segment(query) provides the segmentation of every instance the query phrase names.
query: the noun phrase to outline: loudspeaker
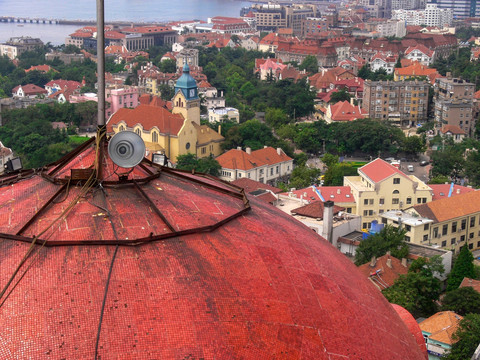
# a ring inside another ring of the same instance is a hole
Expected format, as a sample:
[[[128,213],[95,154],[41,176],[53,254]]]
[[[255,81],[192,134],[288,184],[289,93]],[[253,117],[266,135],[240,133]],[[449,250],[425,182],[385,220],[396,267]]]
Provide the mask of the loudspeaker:
[[[130,168],[139,164],[144,157],[146,148],[143,139],[135,133],[130,131],[121,131],[113,136],[110,140],[108,146],[108,153],[113,162],[117,165],[124,168]]]

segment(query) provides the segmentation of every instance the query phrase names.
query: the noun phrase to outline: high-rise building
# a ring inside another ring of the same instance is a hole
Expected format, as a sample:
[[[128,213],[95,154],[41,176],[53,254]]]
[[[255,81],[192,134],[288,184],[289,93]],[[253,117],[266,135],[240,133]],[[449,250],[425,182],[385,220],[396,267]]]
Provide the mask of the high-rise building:
[[[453,13],[453,19],[462,19],[472,17],[480,17],[480,6],[477,6],[477,0],[435,0],[439,8],[446,9],[452,9]]]
[[[372,81],[368,80],[364,82],[364,88],[363,109],[367,112],[369,117],[377,119],[389,120],[396,124],[404,127],[415,126],[419,121],[426,120],[427,116],[429,85],[427,81],[420,81],[416,80],[408,81]]]
[[[440,130],[443,125],[455,125],[464,130],[467,136],[471,136],[475,128],[473,116],[473,98],[475,90],[475,85],[459,78],[452,78],[449,76],[446,78],[440,78],[436,79],[434,98],[436,129]]]

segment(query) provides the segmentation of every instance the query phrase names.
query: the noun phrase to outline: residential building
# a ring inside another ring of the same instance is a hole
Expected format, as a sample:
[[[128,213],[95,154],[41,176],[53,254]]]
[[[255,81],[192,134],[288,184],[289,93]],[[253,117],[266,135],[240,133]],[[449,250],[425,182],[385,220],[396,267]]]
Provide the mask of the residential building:
[[[388,253],[378,258],[372,258],[371,262],[358,266],[358,270],[380,290],[382,290],[391,287],[398,278],[402,275],[406,275],[408,272],[408,268],[407,259],[397,259]]]
[[[83,85],[79,82],[71,80],[66,80],[58,79],[56,80],[52,80],[48,82],[45,86],[45,90],[47,90],[49,96],[50,95],[59,91],[65,91],[78,92],[79,94],[80,89]]]
[[[463,317],[452,311],[445,311],[443,312],[439,312],[426,319],[419,324],[426,342],[427,350],[429,355],[429,359],[434,360],[439,360],[445,356],[451,348],[452,344],[455,342],[452,337],[452,336],[456,331]]]
[[[398,60],[398,56],[396,55],[392,55],[381,53],[380,52],[375,55],[372,58],[370,62],[371,71],[377,71],[381,69],[385,70],[387,74],[392,74],[394,71],[395,66]]]
[[[465,139],[466,135],[465,131],[459,127],[455,125],[444,125],[438,132],[442,137],[446,138],[450,138],[456,143],[460,143]]]
[[[413,127],[427,119],[429,84],[426,80],[402,81],[372,81],[368,80],[364,82],[364,88],[362,108],[370,118],[376,119],[389,120],[395,124],[404,127]]]
[[[423,25],[431,27],[439,27],[450,26],[453,21],[453,9],[443,8],[439,8],[437,3],[427,3],[424,10],[410,10],[406,8],[400,8],[392,11],[392,18],[395,19],[404,21],[408,25],[417,25],[415,26]]]
[[[435,201],[441,199],[458,195],[475,191],[477,191],[470,186],[462,186],[457,184],[451,183],[447,183],[443,184],[428,184],[432,190],[432,201]]]
[[[399,210],[411,207],[412,205],[430,202],[432,198],[431,192],[431,188],[413,175],[407,175],[397,168],[379,158],[363,166],[358,169],[358,176],[348,176],[344,177],[344,186],[349,186],[356,204],[356,214],[362,217],[362,228],[367,229],[371,228],[372,221],[381,219],[382,214],[391,210]]]
[[[0,56],[6,56],[10,59],[13,60],[26,51],[32,51],[38,48],[43,46],[43,42],[39,38],[23,37],[12,37],[6,42],[0,45]]]
[[[439,8],[444,9],[451,9],[453,12],[453,18],[457,20],[469,18],[480,18],[480,8],[477,4],[476,0],[437,0],[437,4]]]
[[[477,280],[465,277],[459,287],[459,288],[466,287],[471,287],[475,290],[480,293],[480,280]]]
[[[274,205],[278,204],[278,194],[282,192],[282,190],[278,188],[250,179],[246,178],[240,178],[230,183],[244,189],[245,193],[250,195],[250,196],[267,203]]]
[[[383,222],[395,226],[399,226],[399,222],[406,225],[408,241],[418,244],[429,245],[444,249],[451,250],[458,253],[461,247],[466,246],[471,250],[475,250],[480,249],[480,192],[475,191],[458,194],[452,197],[445,197],[435,201],[420,204],[404,211],[393,212],[383,215]]]
[[[294,34],[300,35],[302,32],[302,21],[310,17],[315,17],[317,13],[316,5],[302,4],[282,5],[269,3],[267,4],[256,4],[252,5],[251,9],[255,17],[256,29],[260,31],[277,31],[281,28],[291,28]]]
[[[288,156],[281,148],[274,149],[274,148],[265,146],[263,149],[253,151],[247,147],[245,152],[240,148],[230,150],[216,158],[222,167],[220,179],[227,181],[233,181],[242,178],[248,178],[262,183],[275,185],[277,181],[284,180],[289,177],[293,170],[293,159]]]
[[[208,109],[208,119],[210,123],[212,123],[219,122],[219,123],[223,122],[227,120],[238,123],[240,122],[240,118],[238,109],[230,107],[226,107],[218,108],[213,107]]]
[[[432,246],[417,244],[410,242],[407,243],[409,253],[408,260],[412,261],[417,259],[421,257],[425,258],[430,259],[435,256],[439,256],[441,259],[445,270],[443,274],[436,273],[433,275],[441,281],[445,281],[452,268],[453,257],[453,253],[449,250],[438,248]]]
[[[435,51],[431,50],[427,48],[424,45],[420,44],[415,45],[417,46],[409,47],[405,52],[405,58],[414,61],[416,61],[423,65],[428,66],[432,63],[435,57]]]
[[[62,52],[50,52],[46,54],[45,55],[45,59],[48,61],[52,61],[56,59],[57,58],[62,61],[67,65],[72,63],[73,62],[82,62],[85,60],[85,56],[83,53],[79,54],[66,54]]]
[[[279,79],[280,74],[288,65],[283,64],[282,60],[274,58],[268,58],[266,59],[256,59],[255,64],[255,71],[259,73],[261,80],[266,81],[266,80],[275,81]]]
[[[437,130],[441,129],[445,125],[453,125],[457,126],[465,132],[468,137],[473,136],[475,125],[475,120],[473,117],[473,104],[475,88],[475,84],[471,83],[459,78],[453,78],[447,74],[447,78],[440,78],[436,79],[434,91],[435,120]]]
[[[19,85],[12,89],[12,96],[16,98],[29,98],[46,97],[48,93],[45,89],[38,86],[34,84],[27,84],[25,85]]]
[[[205,125],[200,125],[200,102],[196,82],[190,74],[189,66],[185,65],[182,75],[175,84],[175,95],[172,101],[173,109],[169,111],[160,103],[153,101],[148,104],[142,104],[133,109],[123,107],[111,116],[107,124],[107,133],[115,133],[127,130],[136,132],[144,141],[149,155],[156,153],[165,154],[172,162],[176,162],[178,156],[190,153],[198,157],[217,156],[221,153],[220,143],[225,139],[214,130]],[[119,98],[123,102],[123,96],[126,95],[129,102],[129,95],[120,93]]]
[[[428,68],[428,66],[424,65],[417,61],[414,61],[411,65],[399,68],[394,68],[394,81],[406,80],[413,79],[430,79],[433,75],[437,74],[437,70],[432,68]]]
[[[334,104],[328,104],[326,110],[325,114],[324,119],[327,123],[338,122],[343,122],[352,121],[365,118],[359,105],[354,105],[348,101],[344,100],[346,101],[341,101]]]

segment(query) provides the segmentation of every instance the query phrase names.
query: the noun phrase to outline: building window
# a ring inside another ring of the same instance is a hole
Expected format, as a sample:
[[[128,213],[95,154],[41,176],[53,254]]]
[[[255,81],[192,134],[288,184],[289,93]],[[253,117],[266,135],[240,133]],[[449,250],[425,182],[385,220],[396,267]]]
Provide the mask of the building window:
[[[422,198],[422,203],[426,203],[427,202],[427,198]]]
[[[469,234],[469,239],[472,239],[474,237],[474,233],[473,232]]]
[[[470,250],[473,249],[473,243],[471,243],[470,242],[469,247]]]
[[[276,166],[276,174],[279,174],[279,166]]]
[[[442,247],[446,247],[447,243],[447,241],[445,240],[443,241],[442,241],[441,245]]]
[[[393,206],[394,205],[399,204],[399,198],[393,198],[392,201]]]
[[[152,135],[152,142],[157,143],[158,141],[158,136],[157,132],[153,132]]]
[[[438,227],[435,227],[433,230],[433,236],[434,238],[438,238],[439,237],[438,232]]]
[[[399,194],[399,191],[397,190],[395,190],[391,193],[395,194]]]
[[[446,235],[448,231],[448,226],[446,223],[444,226],[443,224],[442,231],[442,235]]]
[[[407,205],[412,203],[412,199],[413,198],[409,197],[406,199],[406,203]]]
[[[380,198],[379,201],[379,205],[384,205],[384,198]]]
[[[452,238],[451,241],[451,245],[454,245],[456,242],[456,238]]]
[[[206,154],[206,147],[202,147],[201,149],[201,153],[204,154]]]
[[[475,225],[475,217],[471,217],[470,220],[470,227],[474,227]]]
[[[400,184],[400,178],[394,178],[393,180],[393,184]]]
[[[270,175],[273,176],[274,170],[273,166],[271,169],[270,167]]]
[[[465,230],[466,226],[466,219],[463,219],[461,223],[461,230]]]
[[[429,228],[429,224],[425,224],[424,227],[424,231],[427,231]]]
[[[368,201],[370,201],[368,199],[364,199],[364,205],[368,205]]]
[[[410,225],[406,225],[405,228],[407,231],[411,231],[411,226]]]
[[[465,240],[465,235],[462,235],[460,238],[460,242],[466,241]]]
[[[352,208],[346,208],[346,212],[348,213],[352,213]]]
[[[453,222],[452,225],[452,233],[455,233],[457,230],[457,222]]]
[[[423,241],[428,241],[428,235],[423,235]]]
[[[137,135],[141,136],[141,131],[138,127],[137,129],[136,127],[135,132]]]

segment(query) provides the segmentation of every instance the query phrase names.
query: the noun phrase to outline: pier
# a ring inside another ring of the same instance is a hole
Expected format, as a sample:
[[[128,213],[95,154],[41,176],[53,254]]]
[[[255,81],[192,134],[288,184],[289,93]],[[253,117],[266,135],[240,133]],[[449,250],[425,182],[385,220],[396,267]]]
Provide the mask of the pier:
[[[15,23],[22,24],[26,23],[39,24],[77,25],[84,26],[91,25],[95,26],[96,22],[95,20],[81,20],[79,19],[75,20],[59,19],[37,18],[20,17],[6,16],[0,16],[0,23]],[[105,23],[108,24],[120,26],[131,26],[129,25],[142,26],[147,25],[152,23],[141,22],[121,21],[113,21]]]

